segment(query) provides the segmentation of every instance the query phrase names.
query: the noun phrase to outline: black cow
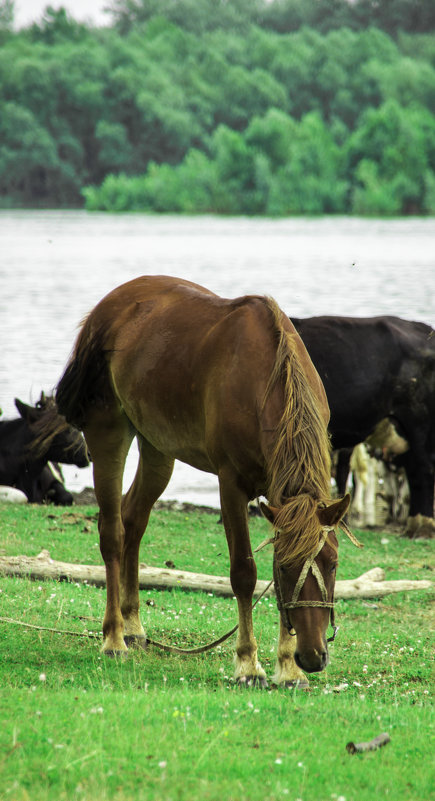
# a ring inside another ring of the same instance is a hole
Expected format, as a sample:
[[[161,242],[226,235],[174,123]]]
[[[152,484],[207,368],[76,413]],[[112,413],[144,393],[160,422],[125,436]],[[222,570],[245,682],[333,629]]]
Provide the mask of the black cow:
[[[66,423],[65,419],[59,415],[54,400],[41,395],[40,401],[33,408],[15,398],[15,404],[20,414],[20,418],[7,421],[0,421],[0,484],[17,488],[25,494],[29,502],[41,503],[45,500],[71,505],[72,496],[63,486],[61,476],[54,477],[49,465],[53,461],[85,467],[89,462],[86,444],[81,434]]]
[[[291,318],[303,340],[324,384],[331,411],[330,430],[334,449],[351,449],[368,437],[383,418],[388,418],[409,444],[409,450],[396,458],[395,462],[405,468],[410,490],[410,518],[420,515],[433,519],[434,513],[435,446],[435,331],[428,325],[389,316],[361,318],[323,316],[303,319]]]
[[[63,475],[59,464],[55,462],[48,462],[37,478],[36,485],[36,492],[42,500],[37,499],[34,502],[40,503],[45,502],[63,506],[69,506],[73,504],[73,495],[66,489]]]

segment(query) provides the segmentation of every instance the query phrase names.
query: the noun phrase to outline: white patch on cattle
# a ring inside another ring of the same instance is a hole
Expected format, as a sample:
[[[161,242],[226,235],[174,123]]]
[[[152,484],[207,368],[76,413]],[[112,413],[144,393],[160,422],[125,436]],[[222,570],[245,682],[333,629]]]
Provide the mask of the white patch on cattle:
[[[58,481],[63,484],[64,482],[63,477],[59,469],[57,469],[53,463],[49,461],[48,463],[47,461],[47,466],[49,469],[54,478]]]
[[[399,434],[393,422],[388,418],[383,418],[377,425],[372,433],[365,441],[369,449],[378,449],[382,450],[383,458],[387,459],[392,456],[396,456],[404,453],[409,450],[409,444],[406,439]]]
[[[355,487],[350,514],[352,524],[361,527],[368,526],[375,527],[389,522],[402,523],[406,521],[409,505],[409,486],[403,468],[393,470],[387,461],[371,458],[364,443],[355,447],[351,457],[350,467]]]
[[[377,465],[376,460],[370,458],[366,447],[362,442],[353,449],[350,464],[350,468],[354,476],[355,484],[355,491],[352,503],[352,517],[357,525],[366,525],[374,527],[376,524],[376,502],[378,478],[377,475]]]

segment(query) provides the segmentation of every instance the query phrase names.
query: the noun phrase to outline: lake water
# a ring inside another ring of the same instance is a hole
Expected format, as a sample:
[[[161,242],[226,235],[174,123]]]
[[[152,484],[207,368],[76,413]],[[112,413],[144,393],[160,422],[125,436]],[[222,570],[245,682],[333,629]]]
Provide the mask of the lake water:
[[[276,220],[267,219],[95,214],[82,211],[0,211],[0,339],[2,350],[0,365],[0,403],[4,418],[15,417],[14,396],[35,403],[42,389],[49,394],[61,375],[76,336],[79,321],[111,288],[142,274],[168,274],[195,281],[224,296],[233,297],[250,292],[273,295],[288,315],[301,317],[325,314],[364,316],[391,314],[435,325],[435,219],[417,218],[384,221],[349,218],[294,219]],[[219,503],[216,478],[178,463],[164,497],[217,507]],[[80,470],[64,466],[67,486],[74,491],[92,485],[91,469]],[[124,488],[128,487],[134,476],[137,452],[134,445],[127,461]]]

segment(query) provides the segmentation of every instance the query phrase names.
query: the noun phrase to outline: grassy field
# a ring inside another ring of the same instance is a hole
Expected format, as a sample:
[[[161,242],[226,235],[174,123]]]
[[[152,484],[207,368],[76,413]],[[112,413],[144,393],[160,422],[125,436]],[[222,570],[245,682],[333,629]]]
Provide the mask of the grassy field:
[[[234,636],[221,647],[198,657],[173,656],[156,651],[132,652],[126,660],[111,660],[100,655],[101,640],[61,635],[0,623],[0,798],[14,801],[109,800],[229,801],[372,801],[377,798],[412,801],[434,798],[433,657],[433,591],[394,594],[381,600],[337,602],[338,637],[331,647],[331,664],[324,673],[310,676],[310,692],[240,689],[231,681]],[[100,564],[95,507],[75,507],[70,510],[7,504],[0,507],[0,553],[36,555],[44,548],[57,560]],[[0,615],[33,624],[76,631],[99,630],[105,602],[105,591],[84,584],[44,582],[2,577],[0,581]],[[169,560],[179,569],[228,575],[228,557],[223,529],[214,514],[159,511],[154,513],[142,544],[141,561],[163,568]],[[142,618],[151,638],[188,647],[203,643],[226,631],[236,620],[236,602],[202,593],[157,590],[141,592]],[[395,533],[356,532],[366,546],[360,552],[342,537],[338,578],[352,578],[377,565],[385,568],[387,578],[432,578],[434,542],[410,541]],[[261,661],[270,677],[273,671],[279,618],[273,599],[258,603],[254,619]],[[370,740],[382,732],[389,732],[392,742],[378,751],[352,756],[346,752],[346,742]],[[271,578],[271,554],[269,548],[257,555],[259,578]],[[252,519],[252,543],[259,544],[269,530],[264,520]]]

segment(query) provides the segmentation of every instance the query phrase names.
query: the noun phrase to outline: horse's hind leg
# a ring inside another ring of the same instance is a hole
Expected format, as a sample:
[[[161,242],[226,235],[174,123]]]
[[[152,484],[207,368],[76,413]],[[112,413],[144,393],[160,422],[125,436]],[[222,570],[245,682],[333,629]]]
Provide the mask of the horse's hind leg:
[[[148,442],[138,437],[140,456],[137,472],[133,483],[122,502],[122,518],[125,534],[121,570],[121,610],[124,621],[124,639],[127,645],[136,644],[145,647],[146,643],[144,630],[139,617],[139,548],[142,537],[147,525],[152,506],[166,488],[172,473],[174,461],[154,449]]]
[[[121,515],[122,483],[125,462],[134,433],[126,417],[118,407],[114,405],[103,409],[96,408],[90,411],[84,433],[91,455],[93,464],[94,486],[99,509],[98,525],[100,537],[100,548],[106,570],[106,609],[103,624],[103,652],[109,655],[119,654],[127,650],[123,637],[124,625],[120,605],[120,577],[124,532]]]

